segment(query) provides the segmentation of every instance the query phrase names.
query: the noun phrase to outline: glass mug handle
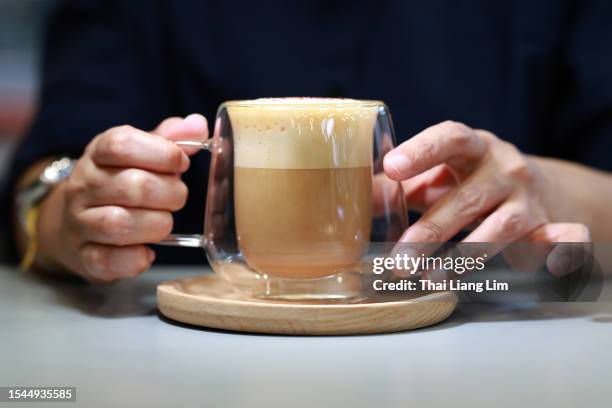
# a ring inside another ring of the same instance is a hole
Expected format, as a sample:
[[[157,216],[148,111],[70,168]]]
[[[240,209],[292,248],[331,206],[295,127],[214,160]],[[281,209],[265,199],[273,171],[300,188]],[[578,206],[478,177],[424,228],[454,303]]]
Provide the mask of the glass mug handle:
[[[167,246],[189,247],[196,248],[203,248],[205,245],[205,239],[202,234],[170,234],[165,239],[153,244]],[[201,150],[206,150],[211,151],[213,146],[213,139],[209,139],[205,141],[185,140],[173,142],[178,146],[194,148]]]

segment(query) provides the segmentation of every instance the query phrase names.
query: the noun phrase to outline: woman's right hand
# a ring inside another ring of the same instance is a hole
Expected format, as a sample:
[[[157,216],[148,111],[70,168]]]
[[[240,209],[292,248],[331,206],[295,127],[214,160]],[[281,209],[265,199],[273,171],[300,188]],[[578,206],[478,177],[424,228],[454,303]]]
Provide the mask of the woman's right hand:
[[[165,120],[152,132],[147,132],[128,126],[121,126],[109,129],[94,138],[76,163],[71,175],[52,190],[42,203],[38,225],[39,251],[41,256],[93,282],[106,282],[138,275],[150,267],[155,257],[154,251],[145,244],[161,241],[171,232],[173,223],[172,212],[181,209],[187,200],[188,189],[179,176],[188,169],[190,162],[188,156],[192,151],[182,149],[170,140],[202,140],[208,137],[207,121],[203,116],[195,114],[184,118],[170,118]]]

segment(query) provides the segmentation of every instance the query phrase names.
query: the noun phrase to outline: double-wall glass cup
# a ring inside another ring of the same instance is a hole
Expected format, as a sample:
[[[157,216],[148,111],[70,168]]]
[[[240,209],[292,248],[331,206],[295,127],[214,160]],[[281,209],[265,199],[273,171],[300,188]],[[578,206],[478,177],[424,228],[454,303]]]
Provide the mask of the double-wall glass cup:
[[[407,212],[401,185],[385,176],[382,163],[384,155],[396,145],[389,109],[381,101],[319,98],[268,98],[264,99],[225,102],[219,107],[212,138],[205,142],[183,141],[177,144],[206,149],[212,153],[209,176],[203,235],[174,234],[161,244],[204,248],[211,266],[231,287],[247,296],[270,300],[311,302],[358,301],[370,295],[372,287],[371,244],[396,241],[407,226]]]

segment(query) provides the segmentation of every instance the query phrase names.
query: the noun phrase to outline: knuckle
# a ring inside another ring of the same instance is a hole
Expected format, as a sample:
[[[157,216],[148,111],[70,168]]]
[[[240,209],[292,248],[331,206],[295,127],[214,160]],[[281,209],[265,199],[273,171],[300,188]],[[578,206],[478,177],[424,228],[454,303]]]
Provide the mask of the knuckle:
[[[98,222],[98,227],[101,233],[106,236],[117,245],[124,245],[127,241],[131,228],[131,218],[129,213],[126,209],[119,207],[114,207],[106,211],[100,218]]]
[[[460,134],[467,134],[471,133],[470,128],[464,124],[460,122],[451,120],[446,120],[440,124],[440,125],[447,135]]]
[[[475,130],[460,122],[450,121],[442,122],[442,127],[443,131],[442,136],[442,142],[446,151],[447,149],[449,157],[462,156],[467,154],[467,157],[478,157],[482,156],[488,144],[485,141]]]
[[[100,248],[92,247],[82,250],[82,260],[84,267],[88,275],[104,281],[110,281],[112,278],[109,273],[109,260],[106,251]]]
[[[462,125],[461,123],[453,120],[446,120],[442,122],[439,125],[447,131],[447,133],[451,133],[455,131],[458,127]]]
[[[507,156],[517,157],[521,157],[522,158],[523,156],[519,149],[513,144],[509,142],[500,139],[499,144],[503,150],[504,154]]]
[[[103,218],[104,224],[109,226],[109,228],[114,229],[124,229],[129,225],[130,221],[129,213],[124,209],[119,207],[111,208]]]
[[[438,145],[430,141],[423,141],[418,149],[404,151],[410,163],[420,160],[423,162],[428,163],[433,161],[437,155],[438,151]]]
[[[517,237],[527,230],[527,223],[525,217],[520,212],[516,211],[510,211],[500,214],[495,221],[495,225],[496,224],[499,231],[500,235],[511,238]]]
[[[111,134],[112,133],[119,134],[125,134],[123,135],[129,134],[136,129],[132,126],[125,124],[123,125],[116,126],[110,129]]]
[[[420,222],[421,226],[420,230],[419,235],[421,239],[420,240],[424,242],[442,242],[443,232],[441,226],[435,222],[430,220],[421,220]]]
[[[475,134],[484,140],[489,143],[498,142],[501,140],[493,133],[487,130],[483,129],[474,129]]]
[[[129,169],[124,172],[123,176],[124,180],[120,183],[124,194],[128,197],[133,204],[146,204],[154,194],[156,184],[154,178],[148,172],[137,169]]]
[[[133,139],[132,132],[133,128],[127,125],[116,127],[108,131],[103,137],[99,144],[99,149],[101,154],[113,157],[123,155],[129,150]]]
[[[455,201],[456,209],[457,213],[471,215],[478,215],[484,204],[485,194],[482,190],[476,187],[470,187],[461,188],[456,194]]]
[[[471,143],[475,137],[475,134],[465,125],[461,123],[457,122],[450,122],[445,124],[447,135],[447,139],[451,145],[455,147],[460,148]]]
[[[124,171],[123,175],[125,179],[124,182],[129,188],[137,188],[143,186],[149,182],[149,176],[147,172],[135,168],[131,168]]]
[[[523,156],[519,152],[514,159],[507,162],[506,174],[513,179],[520,182],[529,183],[533,181],[534,177],[534,172],[532,167],[529,161]],[[513,145],[511,149],[518,151]]]
[[[129,144],[131,139],[130,135],[122,131],[117,131],[110,134],[106,141],[105,147],[106,147],[108,153],[112,155],[120,155]]]

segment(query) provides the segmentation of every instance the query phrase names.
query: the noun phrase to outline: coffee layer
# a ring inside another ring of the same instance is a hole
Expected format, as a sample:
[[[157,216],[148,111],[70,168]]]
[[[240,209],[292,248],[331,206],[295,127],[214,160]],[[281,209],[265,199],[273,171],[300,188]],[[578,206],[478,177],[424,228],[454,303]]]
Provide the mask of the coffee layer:
[[[370,237],[372,216],[371,181],[371,166],[354,168],[328,169],[264,169],[236,167],[234,175],[235,187],[234,203],[236,218],[236,229],[239,246],[248,264],[259,272],[286,278],[316,278],[331,275],[348,270],[358,264],[367,249]]]
[[[279,98],[275,99],[262,99],[228,104],[227,109],[231,122],[234,138],[235,166],[249,168],[294,169],[353,168],[372,165],[372,139],[377,112],[382,103],[344,99],[303,98]]]

